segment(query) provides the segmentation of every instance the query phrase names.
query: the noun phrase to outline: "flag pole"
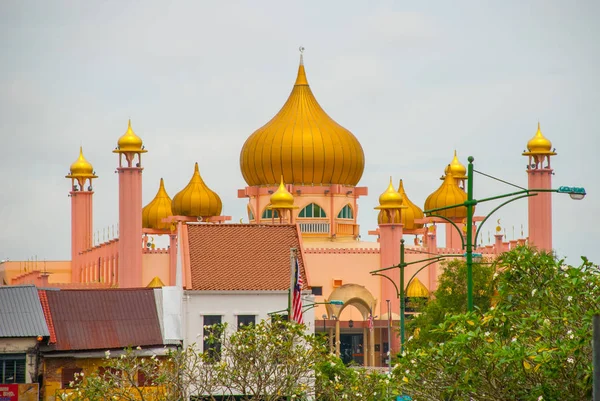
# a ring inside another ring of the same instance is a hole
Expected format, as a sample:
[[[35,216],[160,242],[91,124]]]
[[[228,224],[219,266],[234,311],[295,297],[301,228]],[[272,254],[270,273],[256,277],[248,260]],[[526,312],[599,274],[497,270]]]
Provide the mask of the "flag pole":
[[[293,291],[295,283],[295,260],[296,256],[297,248],[290,248],[290,286],[288,292],[288,321],[292,322],[292,306],[293,302],[292,299],[294,291]]]

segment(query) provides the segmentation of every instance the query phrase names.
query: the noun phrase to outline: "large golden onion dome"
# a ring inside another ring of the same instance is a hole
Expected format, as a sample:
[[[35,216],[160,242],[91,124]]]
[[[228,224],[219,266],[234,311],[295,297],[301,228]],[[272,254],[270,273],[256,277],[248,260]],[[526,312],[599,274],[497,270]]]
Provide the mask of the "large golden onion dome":
[[[279,112],[266,124],[257,130],[246,140],[240,155],[240,167],[244,178],[249,186],[276,185],[279,181],[279,177],[283,176],[285,182],[298,185],[340,184],[353,186],[358,183],[363,173],[364,165],[364,154],[361,145],[353,134],[330,118],[317,102],[308,84],[301,55],[301,60],[295,85],[287,101]]]
[[[423,227],[423,224],[415,223],[415,219],[422,219],[424,216],[422,209],[416,205],[408,198],[404,189],[403,182],[404,181],[400,180],[398,191],[402,197],[403,203],[407,208],[402,212],[402,216],[401,221],[405,229],[418,229]]]
[[[131,126],[131,119],[128,123],[128,128],[125,134],[120,137],[118,141],[117,148],[112,152],[117,153],[133,152],[136,153],[143,153],[147,152],[143,146],[142,139],[136,135]]]
[[[406,296],[409,298],[426,298],[430,296],[429,291],[425,285],[416,277],[415,277],[408,286],[406,290]]]
[[[169,223],[162,222],[162,219],[173,215],[171,204],[172,202],[164,187],[164,182],[161,177],[158,191],[154,199],[142,209],[142,224],[143,228],[166,230],[170,228]]]
[[[390,176],[390,181],[388,186],[386,190],[380,195],[379,200],[379,206],[375,207],[376,210],[395,209],[402,209],[407,207],[403,205],[403,199],[401,195],[394,187],[392,182],[392,178]]]
[[[174,196],[172,203],[172,209],[173,215],[179,216],[202,217],[207,217],[218,216],[221,214],[222,204],[220,197],[205,184],[199,173],[198,164],[196,162],[194,174],[186,187]]]
[[[441,186],[426,199],[424,207],[425,210],[429,210],[453,205],[462,203],[467,200],[467,194],[461,189],[460,189],[451,173],[448,173],[444,179],[444,181]],[[467,213],[466,207],[462,206],[454,208],[435,212],[434,214],[450,218],[465,218]]]
[[[456,150],[455,149],[453,159],[451,163],[447,165],[444,171],[445,175],[446,175],[450,172],[455,179],[467,179],[467,169],[458,159]]]
[[[65,178],[96,178],[92,164],[88,162],[85,158],[83,154],[82,147],[80,147],[80,151],[79,156],[77,160],[71,164],[70,169],[70,173]]]
[[[545,138],[541,131],[540,124],[538,121],[538,126],[537,131],[533,138],[527,142],[527,147],[528,151],[523,153],[525,155],[553,155],[557,154],[552,150],[552,145],[551,141]]]
[[[280,209],[291,209],[298,208],[294,206],[294,196],[286,189],[282,176],[281,182],[277,191],[272,194],[270,198],[270,208],[275,210]]]

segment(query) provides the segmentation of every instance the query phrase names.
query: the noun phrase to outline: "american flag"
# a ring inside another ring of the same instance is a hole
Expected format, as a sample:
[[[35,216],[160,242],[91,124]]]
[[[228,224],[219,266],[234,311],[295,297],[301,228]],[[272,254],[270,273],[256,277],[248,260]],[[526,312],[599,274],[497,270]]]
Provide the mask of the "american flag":
[[[292,320],[300,324],[303,324],[302,301],[301,295],[302,287],[302,278],[300,272],[300,268],[298,260],[298,256],[295,259],[294,285],[293,288],[292,311]]]

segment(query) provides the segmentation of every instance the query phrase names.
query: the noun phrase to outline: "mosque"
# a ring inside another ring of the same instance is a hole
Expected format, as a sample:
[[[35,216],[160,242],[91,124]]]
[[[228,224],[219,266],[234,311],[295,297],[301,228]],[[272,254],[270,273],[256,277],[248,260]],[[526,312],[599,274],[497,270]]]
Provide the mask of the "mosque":
[[[398,270],[391,270],[378,276],[368,272],[398,264],[400,260],[400,239],[406,237],[406,262],[417,261],[429,255],[454,255],[463,253],[460,232],[465,227],[466,207],[458,207],[438,212],[455,225],[439,217],[426,217],[422,211],[461,203],[466,200],[467,170],[455,154],[444,170],[441,185],[420,206],[410,199],[402,181],[390,183],[379,197],[377,229],[367,232],[377,239],[371,242],[362,239],[357,222],[359,198],[368,196],[368,188],[358,186],[365,166],[365,155],[357,138],[328,115],[317,101],[310,88],[301,56],[297,77],[287,101],[274,117],[251,135],[241,147],[239,168],[248,186],[237,190],[238,198],[246,199],[249,225],[295,224],[301,236],[301,250],[309,283],[318,305],[314,326],[317,331],[328,331],[331,340],[335,334],[344,351],[361,363],[380,365],[388,347],[398,351],[398,337],[388,338],[386,330],[389,318],[395,322],[399,320]],[[0,265],[0,283],[6,285],[35,284],[39,287],[90,288],[172,286],[176,284],[177,266],[191,263],[184,245],[178,262],[177,242],[186,235],[190,224],[229,224],[230,217],[221,215],[221,198],[203,181],[196,163],[188,185],[171,198],[161,178],[155,198],[144,206],[142,198],[143,157],[147,151],[129,121],[126,132],[119,138],[113,152],[118,158],[119,194],[119,226],[101,240],[93,235],[93,182],[99,178],[81,149],[68,174],[71,204],[71,260],[66,262],[47,261],[43,268],[12,260]],[[479,246],[474,251],[491,258],[517,245],[527,242],[543,249],[552,249],[552,213],[550,192],[528,198],[528,237],[509,241],[498,231],[493,245]],[[544,137],[538,124],[537,132],[527,145],[529,188],[550,189],[553,171],[549,161],[555,154],[550,141]],[[441,265],[434,263],[417,272],[424,265],[417,263],[406,268],[407,279],[417,273],[406,287],[407,299],[429,296],[436,288]],[[381,349],[373,348],[368,359],[366,353],[368,332],[374,326]],[[154,236],[168,236],[168,248],[154,248]],[[445,246],[437,246],[436,234],[445,229]],[[342,301],[343,305],[325,304],[332,300]],[[484,218],[475,216],[475,225]]]

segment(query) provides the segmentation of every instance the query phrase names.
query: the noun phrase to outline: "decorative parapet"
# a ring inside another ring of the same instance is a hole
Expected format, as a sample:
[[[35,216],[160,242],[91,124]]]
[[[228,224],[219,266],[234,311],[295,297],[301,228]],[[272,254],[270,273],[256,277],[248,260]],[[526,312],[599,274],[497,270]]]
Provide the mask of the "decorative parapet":
[[[377,248],[305,248],[304,251],[305,254],[379,254],[381,249]]]
[[[153,249],[149,248],[143,248],[142,251],[143,254],[169,254],[169,248],[157,248]]]

